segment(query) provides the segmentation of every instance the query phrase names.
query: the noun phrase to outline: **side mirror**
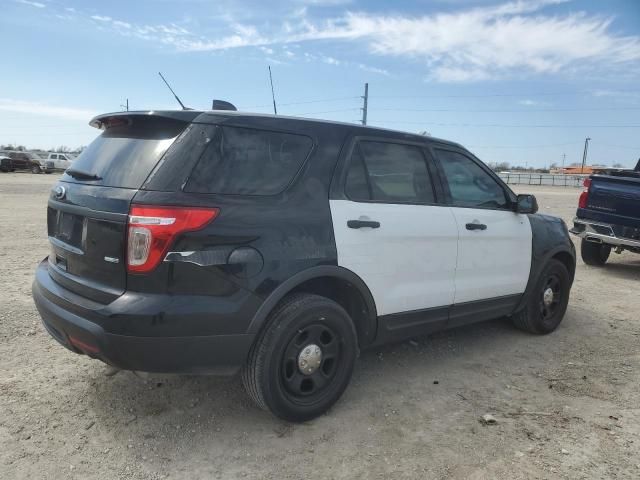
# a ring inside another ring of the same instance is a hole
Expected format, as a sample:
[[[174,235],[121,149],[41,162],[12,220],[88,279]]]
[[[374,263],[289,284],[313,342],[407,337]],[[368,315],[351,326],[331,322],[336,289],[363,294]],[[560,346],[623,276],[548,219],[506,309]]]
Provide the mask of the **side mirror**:
[[[538,204],[536,199],[534,195],[528,194],[517,194],[516,212],[524,214],[532,214],[538,212]]]

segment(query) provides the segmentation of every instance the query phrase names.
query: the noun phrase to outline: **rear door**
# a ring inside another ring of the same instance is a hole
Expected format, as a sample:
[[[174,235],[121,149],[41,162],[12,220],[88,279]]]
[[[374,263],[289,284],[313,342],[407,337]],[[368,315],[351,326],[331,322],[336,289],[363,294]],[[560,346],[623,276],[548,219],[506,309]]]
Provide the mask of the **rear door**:
[[[127,278],[125,253],[127,219],[131,201],[156,164],[188,123],[138,116],[115,122],[90,144],[53,189],[48,204],[48,233],[51,246],[49,261],[51,277],[70,291],[99,302],[106,303],[124,292]]]
[[[454,217],[449,207],[439,204],[434,192],[433,169],[420,146],[389,141],[360,139],[354,142],[347,160],[343,196],[330,202],[339,265],[356,273],[366,284],[374,297],[378,315],[388,315],[450,305],[454,298],[454,282],[458,231]]]
[[[445,190],[448,194],[451,208],[457,223],[459,232],[458,251],[455,280],[455,304],[489,300],[500,302],[500,298],[524,293],[528,281],[531,262],[532,234],[528,216],[515,213],[512,209],[510,200],[505,189],[489,172],[486,166],[463,151],[453,148],[444,147],[435,149]]]

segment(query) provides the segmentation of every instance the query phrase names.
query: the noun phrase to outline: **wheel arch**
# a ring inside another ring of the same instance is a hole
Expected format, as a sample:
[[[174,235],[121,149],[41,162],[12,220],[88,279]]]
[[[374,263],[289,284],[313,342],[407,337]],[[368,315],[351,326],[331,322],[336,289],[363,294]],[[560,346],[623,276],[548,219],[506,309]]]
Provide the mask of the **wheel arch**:
[[[361,278],[350,270],[337,266],[326,265],[311,268],[298,273],[288,279],[279,286],[267,297],[254,316],[248,328],[248,333],[258,334],[266,324],[269,314],[288,294],[304,292],[317,294],[329,298],[342,306],[349,314],[354,322],[361,348],[371,344],[375,338],[377,326],[377,312],[374,299],[369,289]]]

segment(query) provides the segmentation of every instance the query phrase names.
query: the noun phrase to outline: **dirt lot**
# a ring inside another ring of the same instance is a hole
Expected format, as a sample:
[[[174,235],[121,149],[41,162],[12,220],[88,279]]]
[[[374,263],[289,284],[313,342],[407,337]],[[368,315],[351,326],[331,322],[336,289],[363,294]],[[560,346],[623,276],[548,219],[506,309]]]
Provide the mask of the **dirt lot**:
[[[238,379],[154,375],[144,378],[125,371],[112,376],[102,363],[67,352],[44,332],[30,295],[33,270],[47,253],[45,203],[54,175],[0,174],[0,437],[0,479],[29,478],[151,478],[475,478],[640,478],[640,294],[640,257],[629,254],[615,255],[605,269],[590,268],[579,262],[568,313],[558,331],[542,338],[519,332],[502,320],[458,329],[362,354],[349,390],[329,414],[303,425],[288,425],[255,408],[246,397]],[[518,188],[538,195],[541,211],[572,219],[579,191],[560,187]],[[493,413],[498,424],[486,426],[479,423],[480,415]]]

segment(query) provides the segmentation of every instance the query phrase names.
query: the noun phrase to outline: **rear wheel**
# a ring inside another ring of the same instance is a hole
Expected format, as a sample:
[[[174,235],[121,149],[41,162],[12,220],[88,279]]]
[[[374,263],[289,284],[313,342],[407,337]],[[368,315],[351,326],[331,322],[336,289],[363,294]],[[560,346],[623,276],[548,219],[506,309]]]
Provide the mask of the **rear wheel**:
[[[581,244],[581,256],[583,260],[587,265],[596,266],[603,266],[608,259],[611,251],[611,246],[601,243],[592,242],[582,239]]]
[[[523,309],[513,315],[512,319],[516,327],[535,334],[546,334],[555,330],[563,319],[568,305],[571,282],[569,273],[565,265],[560,261],[552,259],[543,270]]]
[[[286,298],[271,314],[265,329],[259,336],[250,353],[247,363],[243,369],[242,377],[245,388],[257,405],[288,421],[303,421],[312,419],[327,411],[340,397],[349,383],[358,353],[357,337],[354,326],[348,314],[340,305],[324,297],[308,294],[296,294]]]

